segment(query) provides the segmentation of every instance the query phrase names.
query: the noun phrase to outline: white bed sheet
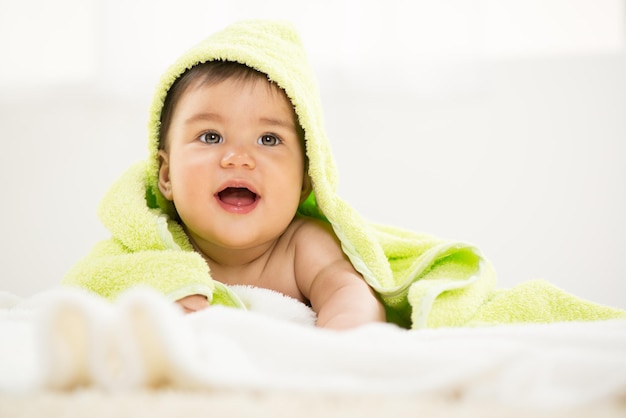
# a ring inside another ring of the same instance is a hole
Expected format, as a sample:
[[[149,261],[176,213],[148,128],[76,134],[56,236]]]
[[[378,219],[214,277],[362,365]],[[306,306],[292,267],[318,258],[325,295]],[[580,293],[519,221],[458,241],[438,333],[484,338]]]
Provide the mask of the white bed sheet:
[[[144,288],[126,293],[115,305],[78,291],[62,290],[48,291],[27,299],[0,293],[0,396],[9,396],[54,390],[69,391],[79,388],[93,389],[107,393],[137,393],[146,389],[268,391],[337,396],[393,396],[440,399],[462,399],[467,402],[495,404],[513,408],[550,409],[571,409],[623,403],[626,398],[626,321],[622,320],[407,331],[388,324],[369,325],[352,331],[334,332],[276,318],[267,313],[216,307],[186,316],[162,297]],[[291,310],[287,300],[277,311]],[[264,299],[268,296],[260,292],[257,298]]]

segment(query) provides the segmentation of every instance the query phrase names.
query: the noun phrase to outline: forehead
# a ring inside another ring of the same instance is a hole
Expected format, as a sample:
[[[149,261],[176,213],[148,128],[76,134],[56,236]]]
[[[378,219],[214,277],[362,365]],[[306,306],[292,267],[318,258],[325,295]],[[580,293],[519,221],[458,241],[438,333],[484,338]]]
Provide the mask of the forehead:
[[[161,112],[158,136],[158,146],[160,150],[167,146],[167,139],[173,116],[181,99],[187,91],[205,86],[215,85],[227,80],[236,80],[241,85],[249,85],[253,82],[264,86],[268,94],[280,98],[288,108],[300,139],[304,144],[304,133],[299,123],[299,119],[291,102],[284,90],[275,83],[270,81],[266,74],[240,63],[229,61],[213,61],[196,65],[181,75],[170,88],[165,98]]]
[[[243,109],[256,114],[265,114],[280,113],[281,117],[288,119],[291,125],[295,128],[297,118],[290,101],[284,91],[275,84],[264,78],[259,77],[242,79],[230,77],[219,81],[210,81],[199,79],[187,85],[175,105],[174,114],[194,112],[200,112],[206,109],[218,110],[223,108],[238,112]]]
[[[255,87],[259,83],[265,86],[268,92],[280,96],[288,101],[291,108],[291,103],[282,89],[276,84],[270,81],[267,75],[255,69],[239,63],[230,61],[212,61],[206,63],[198,64],[187,71],[182,76],[173,86],[170,93],[174,96],[183,94],[191,89],[207,86],[212,86],[227,81],[235,88]]]

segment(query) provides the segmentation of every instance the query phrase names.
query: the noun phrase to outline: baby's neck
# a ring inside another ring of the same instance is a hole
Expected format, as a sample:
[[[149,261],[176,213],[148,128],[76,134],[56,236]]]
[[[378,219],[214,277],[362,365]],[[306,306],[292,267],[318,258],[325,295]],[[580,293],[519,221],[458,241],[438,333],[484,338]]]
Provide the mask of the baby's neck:
[[[228,247],[221,247],[210,242],[194,240],[188,235],[195,251],[202,255],[210,268],[210,274],[213,279],[228,285],[245,285],[265,288],[273,290],[305,302],[306,299],[299,289],[295,275],[295,251],[293,235],[302,221],[295,221],[288,230],[276,239],[263,244],[243,249]]]
[[[210,268],[212,276],[216,279],[221,281],[225,280],[229,276],[237,276],[248,270],[257,270],[258,265],[261,270],[269,258],[276,243],[277,242],[273,241],[263,245],[250,248],[240,249],[224,248],[208,243],[199,244],[191,239],[190,240],[192,245],[196,252],[203,256]]]

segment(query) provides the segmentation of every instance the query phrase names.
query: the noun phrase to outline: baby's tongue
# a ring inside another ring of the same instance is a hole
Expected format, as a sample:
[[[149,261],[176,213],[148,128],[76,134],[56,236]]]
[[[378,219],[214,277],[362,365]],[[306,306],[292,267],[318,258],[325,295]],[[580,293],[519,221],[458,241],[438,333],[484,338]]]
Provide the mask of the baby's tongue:
[[[234,206],[246,206],[250,205],[254,203],[256,199],[256,194],[255,194],[246,188],[228,188],[223,191],[219,193],[220,200],[226,204]]]

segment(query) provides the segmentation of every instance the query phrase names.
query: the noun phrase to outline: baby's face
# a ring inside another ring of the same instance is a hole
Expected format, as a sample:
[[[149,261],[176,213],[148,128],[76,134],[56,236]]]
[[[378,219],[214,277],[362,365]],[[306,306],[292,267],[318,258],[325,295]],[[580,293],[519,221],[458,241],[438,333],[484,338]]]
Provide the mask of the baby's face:
[[[308,194],[308,181],[304,181],[304,153],[296,128],[296,119],[290,102],[283,92],[263,80],[240,81],[228,79],[217,84],[209,85],[191,85],[184,93],[175,107],[167,134],[167,148],[160,154],[162,163],[159,175],[159,187],[166,198],[173,201],[180,217],[193,241],[201,248],[244,249],[266,244],[279,237],[291,222],[303,195]]]

